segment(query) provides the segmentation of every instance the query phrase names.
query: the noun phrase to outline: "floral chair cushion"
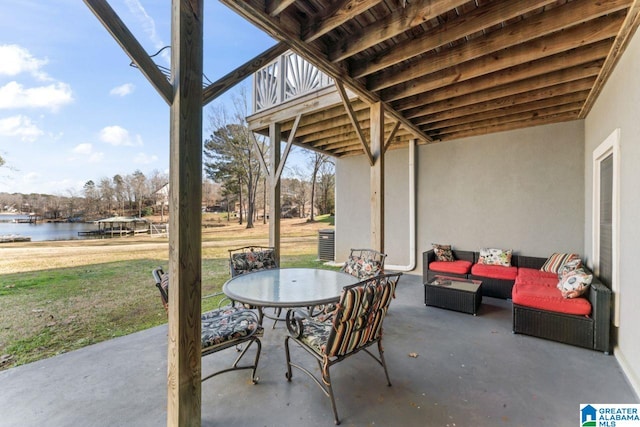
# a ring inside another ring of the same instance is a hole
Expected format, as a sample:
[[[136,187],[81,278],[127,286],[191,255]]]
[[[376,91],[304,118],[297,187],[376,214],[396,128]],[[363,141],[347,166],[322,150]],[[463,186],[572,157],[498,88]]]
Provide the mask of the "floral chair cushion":
[[[249,310],[227,306],[222,308],[203,313],[201,316],[201,341],[203,350],[257,333],[261,333],[262,329],[258,321],[256,314]]]
[[[268,250],[250,251],[240,253],[232,254],[231,259],[233,269],[236,275],[242,274],[250,272],[268,269],[277,268],[277,264],[275,260],[275,255],[273,250],[269,249]]]
[[[359,279],[366,279],[380,274],[382,270],[382,265],[378,260],[372,259],[368,259],[357,256],[350,256],[343,267],[343,271]]]

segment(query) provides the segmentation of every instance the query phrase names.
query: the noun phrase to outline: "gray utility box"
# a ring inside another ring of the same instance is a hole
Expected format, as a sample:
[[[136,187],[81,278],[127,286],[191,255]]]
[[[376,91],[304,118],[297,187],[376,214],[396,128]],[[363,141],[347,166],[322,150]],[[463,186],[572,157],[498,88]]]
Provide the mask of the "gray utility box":
[[[325,261],[335,261],[335,233],[334,229],[319,229],[318,244],[318,259]]]

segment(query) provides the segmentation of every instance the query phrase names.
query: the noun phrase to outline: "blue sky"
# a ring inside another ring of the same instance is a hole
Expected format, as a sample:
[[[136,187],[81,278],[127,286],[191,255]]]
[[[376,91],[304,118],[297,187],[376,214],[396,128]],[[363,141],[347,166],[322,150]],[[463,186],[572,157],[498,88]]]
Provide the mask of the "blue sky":
[[[169,107],[137,69],[129,66],[130,60],[82,0],[0,0],[0,154],[8,164],[0,169],[0,192],[39,193],[66,195],[72,193],[80,195],[85,182],[119,174],[126,175],[138,169],[147,174],[154,170],[168,171],[169,133]],[[275,44],[271,38],[216,1],[205,1],[205,45],[204,72],[212,82]],[[109,0],[110,5],[151,55],[170,42],[170,0]],[[208,134],[207,118],[211,107],[230,104],[235,88],[204,109],[204,136]],[[250,97],[251,79],[244,82]]]

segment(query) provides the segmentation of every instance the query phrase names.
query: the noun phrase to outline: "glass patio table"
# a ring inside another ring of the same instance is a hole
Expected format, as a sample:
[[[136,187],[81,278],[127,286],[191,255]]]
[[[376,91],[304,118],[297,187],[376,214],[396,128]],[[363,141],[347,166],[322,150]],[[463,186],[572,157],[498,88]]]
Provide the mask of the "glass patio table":
[[[344,287],[359,282],[357,278],[345,273],[337,271],[308,268],[280,268],[259,271],[243,274],[230,279],[223,286],[223,291],[230,299],[261,308],[266,307],[285,308],[310,307],[337,302]]]

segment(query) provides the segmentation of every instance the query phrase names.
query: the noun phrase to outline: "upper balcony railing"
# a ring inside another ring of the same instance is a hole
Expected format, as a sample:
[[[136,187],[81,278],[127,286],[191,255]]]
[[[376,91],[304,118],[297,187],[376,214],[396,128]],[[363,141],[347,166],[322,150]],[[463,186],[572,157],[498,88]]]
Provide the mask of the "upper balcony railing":
[[[300,96],[332,85],[334,80],[319,70],[306,60],[291,51],[288,51],[255,73],[253,81],[253,109],[254,113],[273,107]]]

